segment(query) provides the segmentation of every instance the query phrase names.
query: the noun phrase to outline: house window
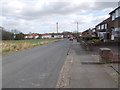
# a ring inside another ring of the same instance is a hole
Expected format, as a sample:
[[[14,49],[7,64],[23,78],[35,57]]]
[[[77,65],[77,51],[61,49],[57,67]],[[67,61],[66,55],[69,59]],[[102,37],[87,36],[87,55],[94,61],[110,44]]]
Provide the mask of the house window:
[[[114,31],[113,35],[114,33],[114,37],[120,37],[120,28],[115,28]]]
[[[101,25],[97,26],[97,29],[100,30],[100,26]]]
[[[118,18],[120,15],[120,7],[118,10]]]
[[[116,10],[115,13],[115,18],[119,17],[118,16],[118,10]]]
[[[105,24],[105,29],[107,29],[107,24]]]
[[[114,40],[114,32],[115,32],[113,27],[112,30],[111,40]]]
[[[95,32],[95,29],[93,29],[92,32]]]
[[[115,28],[115,31],[119,31],[120,33],[120,28]]]
[[[101,25],[101,29],[104,29],[104,25],[105,24]]]
[[[112,20],[115,20],[115,13],[113,13],[112,16]]]

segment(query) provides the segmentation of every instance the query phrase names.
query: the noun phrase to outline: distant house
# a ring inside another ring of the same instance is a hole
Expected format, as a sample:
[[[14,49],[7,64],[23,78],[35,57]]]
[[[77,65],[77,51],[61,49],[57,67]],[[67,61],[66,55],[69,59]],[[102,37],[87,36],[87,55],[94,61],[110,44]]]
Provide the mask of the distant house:
[[[82,36],[82,33],[78,33],[77,32],[78,36]]]
[[[73,33],[69,33],[68,32],[67,37],[73,37]]]
[[[90,28],[82,32],[82,36],[91,36],[91,32],[92,33]]]
[[[52,34],[42,34],[41,38],[42,36],[42,39],[51,39],[52,38]]]
[[[63,34],[61,33],[56,33],[55,35],[54,33],[54,38],[60,38],[58,39],[63,38]]]
[[[88,36],[93,37],[97,37],[96,28],[91,28],[93,29],[90,28],[88,29],[83,32],[82,31],[82,36]]]
[[[112,24],[113,22],[112,32],[111,39],[114,40],[119,41],[120,39],[120,3],[119,1],[119,6],[111,12],[109,14],[111,18]]]
[[[25,39],[35,39],[39,38],[39,35],[37,34],[25,34]]]
[[[96,28],[92,28],[91,31],[91,36],[93,37],[97,37]]]

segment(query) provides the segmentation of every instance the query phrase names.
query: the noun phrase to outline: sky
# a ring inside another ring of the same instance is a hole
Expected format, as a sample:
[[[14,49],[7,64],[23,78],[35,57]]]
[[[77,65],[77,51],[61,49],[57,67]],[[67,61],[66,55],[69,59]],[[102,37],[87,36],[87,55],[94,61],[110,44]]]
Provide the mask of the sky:
[[[9,30],[15,29],[27,34],[28,33],[32,32],[33,33],[42,33],[40,34],[47,33],[55,33],[57,32],[56,27],[56,22],[58,22],[58,30],[60,33],[64,31],[68,31],[73,32],[77,30],[77,22],[79,23],[78,26],[78,31],[81,32],[86,30],[90,28],[94,28],[95,26],[96,25],[109,17],[109,12],[110,12],[115,9],[118,5],[118,0],[95,0],[0,0],[0,26],[4,27],[5,29],[11,31]]]

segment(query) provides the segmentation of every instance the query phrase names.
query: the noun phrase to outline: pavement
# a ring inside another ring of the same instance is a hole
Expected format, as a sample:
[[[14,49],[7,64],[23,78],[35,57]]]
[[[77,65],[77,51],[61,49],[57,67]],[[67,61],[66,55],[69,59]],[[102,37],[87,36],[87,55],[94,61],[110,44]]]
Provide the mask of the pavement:
[[[66,60],[60,74],[58,84],[57,82],[57,87],[62,88],[118,88],[118,77],[116,72],[113,68],[109,67],[109,64],[100,64],[99,61],[99,56],[97,52],[92,51],[87,51],[83,48],[81,47],[80,43],[76,42],[76,40],[74,40],[72,45],[69,51],[69,53],[67,57],[66,56]]]
[[[41,46],[40,46],[30,49],[18,52],[4,56],[2,56],[2,88],[55,88],[57,83],[59,74],[62,67],[65,61],[66,56],[70,46],[71,46],[72,42],[68,40],[64,40],[60,41],[53,43]]]

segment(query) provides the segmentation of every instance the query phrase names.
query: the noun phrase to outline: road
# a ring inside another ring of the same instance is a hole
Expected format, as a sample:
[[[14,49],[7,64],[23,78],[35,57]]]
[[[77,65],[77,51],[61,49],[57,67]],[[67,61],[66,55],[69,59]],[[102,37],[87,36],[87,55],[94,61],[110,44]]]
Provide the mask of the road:
[[[64,40],[57,42],[41,46],[40,46],[30,49],[19,52],[18,52],[4,56],[2,58],[2,87],[5,88],[55,88],[57,83],[58,77],[61,69],[64,63],[67,53],[67,52],[69,48],[72,43],[71,41],[67,40]]]

